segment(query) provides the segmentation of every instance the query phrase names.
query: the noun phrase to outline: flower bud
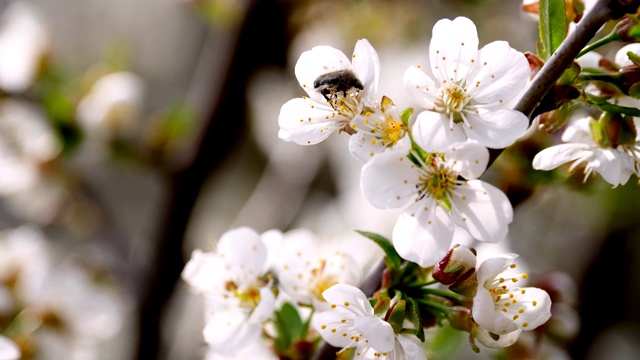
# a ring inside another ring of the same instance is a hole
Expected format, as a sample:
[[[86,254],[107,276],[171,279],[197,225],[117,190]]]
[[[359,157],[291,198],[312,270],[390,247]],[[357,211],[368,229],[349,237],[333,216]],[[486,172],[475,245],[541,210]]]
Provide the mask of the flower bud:
[[[448,285],[461,282],[467,279],[475,272],[476,258],[476,254],[475,250],[462,245],[457,244],[450,248],[446,256],[439,262],[435,266],[432,274],[433,278],[443,284]]]
[[[604,143],[608,147],[616,148],[620,145],[634,144],[637,135],[633,121],[631,117],[625,117],[621,114],[617,113],[604,112],[599,120],[599,124],[607,140],[598,142],[601,147]]]
[[[473,321],[471,319],[471,313],[469,309],[465,307],[461,306],[453,306],[451,314],[449,317],[449,322],[452,328],[462,331],[471,332],[472,328]]]
[[[624,18],[620,20],[616,26],[615,25],[614,31],[618,36],[621,41],[628,42],[633,42],[638,40],[637,35],[640,29],[640,24],[635,20],[625,16]]]

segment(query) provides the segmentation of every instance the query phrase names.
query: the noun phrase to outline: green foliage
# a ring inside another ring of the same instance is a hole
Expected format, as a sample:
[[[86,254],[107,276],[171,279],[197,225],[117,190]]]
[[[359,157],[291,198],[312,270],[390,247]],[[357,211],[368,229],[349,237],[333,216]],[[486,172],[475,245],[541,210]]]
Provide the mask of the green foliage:
[[[568,27],[566,16],[564,0],[540,0],[539,21],[539,33],[541,42],[538,51],[539,57],[546,61],[555,52],[566,36]]]
[[[280,310],[276,310],[274,317],[274,324],[278,335],[275,341],[276,350],[283,351],[287,349],[297,341],[305,338],[309,323],[303,322],[296,308],[291,303],[284,303]]]
[[[382,249],[385,254],[385,262],[389,271],[398,270],[401,266],[403,261],[402,259],[395,249],[391,241],[383,236],[374,233],[363,231],[355,230],[360,234],[370,239],[376,243]]]

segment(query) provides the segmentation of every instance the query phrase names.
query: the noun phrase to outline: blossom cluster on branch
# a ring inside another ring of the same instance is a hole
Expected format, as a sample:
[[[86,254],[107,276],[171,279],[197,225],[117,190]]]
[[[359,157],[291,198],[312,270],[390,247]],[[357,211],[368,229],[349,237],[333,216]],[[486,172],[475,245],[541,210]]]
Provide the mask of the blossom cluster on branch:
[[[260,235],[247,228],[233,229],[221,236],[215,251],[206,254],[196,249],[182,274],[185,281],[204,297],[206,323],[204,333],[211,357],[241,357],[259,350],[265,358],[306,359],[316,350],[318,336],[336,349],[335,356],[342,359],[427,359],[429,343],[425,330],[439,325],[468,333],[471,349],[480,351],[476,342],[491,349],[512,346],[523,332],[540,328],[552,317],[552,297],[545,289],[525,285],[530,277],[518,267],[516,253],[493,254],[478,265],[476,249],[453,243],[454,230],[461,229],[476,241],[496,243],[506,239],[514,211],[508,196],[498,188],[480,179],[491,162],[491,151],[499,151],[544,130],[550,134],[564,127],[561,144],[551,144],[529,160],[529,166],[537,170],[550,170],[571,161],[570,172],[582,168],[585,182],[596,173],[615,187],[640,174],[640,137],[638,133],[638,91],[639,47],[629,47],[613,61],[600,58],[594,62],[590,47],[574,61],[543,99],[526,99],[533,78],[542,70],[568,31],[567,21],[579,21],[579,8],[549,16],[550,1],[532,7],[529,1],[523,9],[562,23],[558,31],[541,22],[541,36],[555,32],[563,36],[542,38],[537,55],[517,51],[504,41],[495,41],[480,48],[475,24],[467,18],[443,19],[435,24],[429,49],[429,70],[418,65],[407,68],[402,81],[416,108],[400,109],[379,87],[381,63],[376,51],[366,39],[357,41],[351,58],[331,46],[317,46],[301,54],[294,72],[306,95],[284,103],[278,119],[280,139],[304,146],[318,144],[336,132],[349,134],[348,151],[363,163],[359,185],[365,200],[378,209],[402,209],[390,237],[358,230],[359,234],[375,242],[384,252],[385,267],[376,291],[366,295],[359,287],[364,272],[344,249],[325,251],[320,241],[305,229],[283,234],[275,230]],[[539,103],[532,130],[528,115],[513,109],[523,99]],[[638,18],[628,15],[613,32],[629,34],[638,27]],[[274,238],[298,239],[285,243]]]

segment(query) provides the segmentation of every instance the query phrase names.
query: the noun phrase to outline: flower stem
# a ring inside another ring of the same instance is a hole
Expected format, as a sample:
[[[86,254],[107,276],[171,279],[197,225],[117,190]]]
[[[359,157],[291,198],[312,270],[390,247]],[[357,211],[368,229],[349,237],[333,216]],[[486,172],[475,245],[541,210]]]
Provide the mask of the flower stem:
[[[607,44],[620,40],[621,40],[620,36],[614,31],[615,32],[612,32],[606,36],[584,47],[576,57],[577,58],[579,58],[587,53]]]

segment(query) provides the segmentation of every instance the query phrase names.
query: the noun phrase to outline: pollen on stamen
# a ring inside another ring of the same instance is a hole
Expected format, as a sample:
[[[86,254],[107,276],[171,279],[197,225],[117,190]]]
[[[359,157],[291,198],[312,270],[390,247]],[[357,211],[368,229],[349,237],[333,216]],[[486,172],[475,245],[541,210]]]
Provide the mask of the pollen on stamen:
[[[322,326],[321,324],[321,328],[322,330],[326,329],[327,326],[323,324]]]
[[[518,311],[520,314],[524,313],[525,309],[524,308],[520,308]]]
[[[526,273],[522,273],[521,277],[524,279],[526,279],[528,275]]]
[[[535,301],[533,301],[532,304],[533,306],[537,306],[537,302]]]
[[[348,306],[351,304],[347,301],[345,301],[344,304],[344,306]]]
[[[512,278],[512,280],[511,278],[512,282],[516,283],[517,281],[518,283],[518,279],[516,278]]]
[[[336,328],[332,328],[331,331],[333,333],[334,333],[338,330]]]
[[[337,305],[336,304],[332,304],[331,307],[333,309],[337,307]]]
[[[519,315],[514,315],[513,318],[514,321],[518,319],[519,317]]]
[[[345,323],[346,321],[346,319],[341,319],[341,323]]]
[[[509,267],[513,269],[514,268],[516,267],[516,264],[511,264]]]
[[[525,294],[526,291],[524,290],[526,289],[522,289],[521,292],[521,294]]]
[[[342,335],[343,337],[347,337],[348,334],[347,333],[343,333]]]
[[[526,322],[525,321],[522,325],[523,328],[526,328],[529,324]]]

